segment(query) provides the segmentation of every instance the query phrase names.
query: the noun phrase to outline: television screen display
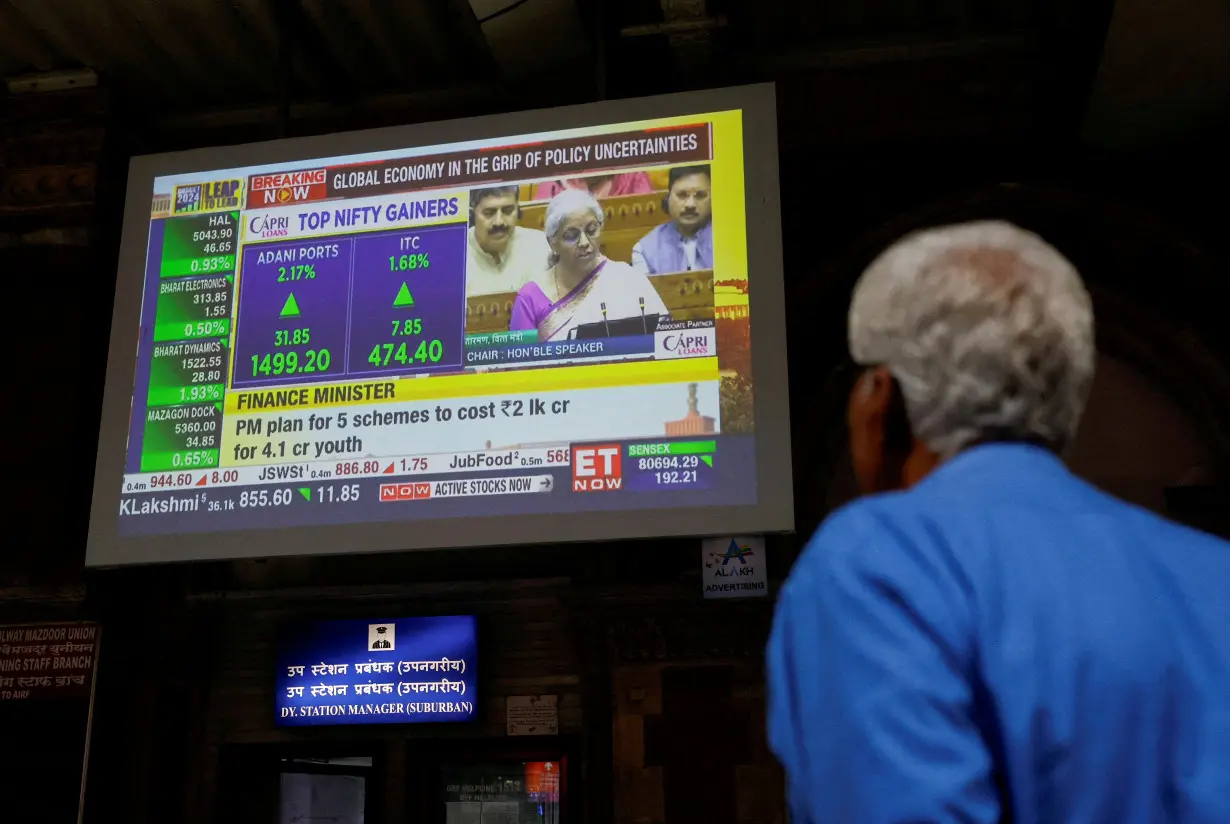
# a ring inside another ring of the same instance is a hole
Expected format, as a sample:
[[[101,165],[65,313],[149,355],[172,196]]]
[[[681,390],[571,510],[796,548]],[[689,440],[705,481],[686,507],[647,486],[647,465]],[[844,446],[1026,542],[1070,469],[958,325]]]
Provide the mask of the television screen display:
[[[202,559],[789,530],[792,522],[773,89],[761,86],[139,158],[131,165],[87,559],[94,566]]]
[[[476,620],[472,615],[392,619],[305,622],[285,628],[278,644],[275,695],[276,725],[281,726],[309,726],[468,721],[476,717],[477,645]]]

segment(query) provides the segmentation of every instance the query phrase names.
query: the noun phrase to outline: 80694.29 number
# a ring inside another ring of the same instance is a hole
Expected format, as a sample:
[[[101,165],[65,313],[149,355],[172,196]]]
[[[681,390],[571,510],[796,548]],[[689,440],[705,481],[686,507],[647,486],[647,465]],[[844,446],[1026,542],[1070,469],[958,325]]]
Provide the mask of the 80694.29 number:
[[[679,456],[669,455],[660,455],[640,458],[637,459],[637,468],[641,471],[653,471],[675,469],[693,469],[699,466],[700,460],[697,455],[683,455]]]

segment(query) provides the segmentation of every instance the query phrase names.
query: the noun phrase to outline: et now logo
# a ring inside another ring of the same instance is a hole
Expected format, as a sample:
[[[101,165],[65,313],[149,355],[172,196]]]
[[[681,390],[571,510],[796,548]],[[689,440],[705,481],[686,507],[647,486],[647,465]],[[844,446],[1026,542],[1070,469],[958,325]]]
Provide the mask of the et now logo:
[[[621,449],[618,444],[602,445],[576,446],[572,447],[572,487],[574,492],[594,492],[619,490],[622,486],[622,462]]]

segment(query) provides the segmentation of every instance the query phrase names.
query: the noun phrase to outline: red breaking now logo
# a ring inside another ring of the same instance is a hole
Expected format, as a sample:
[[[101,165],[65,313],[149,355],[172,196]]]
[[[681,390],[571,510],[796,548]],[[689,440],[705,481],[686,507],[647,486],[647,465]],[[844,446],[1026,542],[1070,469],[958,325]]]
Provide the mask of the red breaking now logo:
[[[316,169],[285,173],[257,175],[251,177],[250,190],[255,191],[274,189],[290,188],[298,186],[322,185],[327,183],[327,169]]]
[[[572,449],[573,492],[588,492],[618,490],[622,485],[622,467],[621,450],[618,444],[611,445],[577,446]]]
[[[430,482],[396,483],[380,484],[380,502],[393,502],[420,499],[426,499],[431,497],[431,486]]]

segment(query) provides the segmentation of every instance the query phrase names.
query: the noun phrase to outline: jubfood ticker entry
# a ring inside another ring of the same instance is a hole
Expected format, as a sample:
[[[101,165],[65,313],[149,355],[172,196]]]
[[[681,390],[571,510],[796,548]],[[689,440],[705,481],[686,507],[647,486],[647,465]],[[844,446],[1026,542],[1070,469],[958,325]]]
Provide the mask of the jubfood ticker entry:
[[[489,141],[157,178],[153,195],[136,375],[119,520],[121,534],[131,535],[442,518],[753,504],[757,502],[741,112],[725,112]]]

